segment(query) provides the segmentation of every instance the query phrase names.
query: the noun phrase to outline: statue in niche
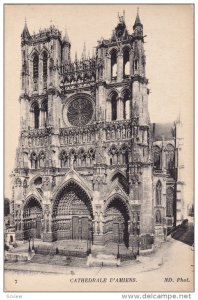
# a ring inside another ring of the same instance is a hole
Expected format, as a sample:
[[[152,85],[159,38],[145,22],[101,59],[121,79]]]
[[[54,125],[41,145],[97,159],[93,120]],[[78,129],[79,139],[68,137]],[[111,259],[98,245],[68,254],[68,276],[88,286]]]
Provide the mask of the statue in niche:
[[[29,136],[28,141],[28,147],[31,147],[32,145],[32,140]]]
[[[108,127],[107,129],[107,133],[106,131],[107,139],[110,139],[110,131]]]
[[[115,139],[115,131],[113,127],[111,132],[112,134],[111,133],[112,139]]]
[[[44,177],[43,179],[43,183],[42,187],[46,190],[48,189],[50,182],[50,181],[49,177]]]
[[[45,166],[45,156],[44,152],[41,152],[40,157],[40,166],[41,168]]]
[[[121,136],[120,135],[120,128],[118,126],[116,133],[117,131],[117,137],[119,140]]]
[[[156,213],[156,223],[161,223],[161,214],[159,210],[157,210]]]
[[[56,177],[54,175],[52,178],[52,187],[55,187],[56,185]]]
[[[91,135],[89,130],[88,129],[87,136],[87,141],[88,143],[91,139]]]

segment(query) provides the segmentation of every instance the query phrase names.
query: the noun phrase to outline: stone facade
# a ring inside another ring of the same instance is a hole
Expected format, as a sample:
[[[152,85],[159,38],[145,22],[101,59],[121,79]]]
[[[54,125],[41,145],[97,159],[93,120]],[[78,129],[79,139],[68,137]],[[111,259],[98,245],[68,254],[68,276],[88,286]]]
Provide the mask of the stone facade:
[[[110,39],[100,39],[92,58],[88,57],[84,48],[82,58],[72,61],[70,57],[71,46],[67,33],[63,38],[59,31],[53,26],[30,36],[26,23],[21,36],[21,50],[22,60],[20,105],[21,109],[19,146],[16,155],[16,166],[12,178],[13,193],[12,206],[16,229],[16,239],[40,238],[44,241],[52,241],[64,239],[91,240],[93,244],[120,243],[131,246],[138,242],[142,250],[151,248],[154,241],[163,240],[162,229],[175,225],[176,221],[183,218],[182,175],[178,177],[178,168],[182,169],[178,158],[182,137],[177,138],[177,128],[181,127],[180,121],[165,126],[150,123],[148,108],[148,81],[146,77],[146,59],[144,51],[144,43],[143,26],[137,13],[132,34],[128,30],[123,17],[119,17],[118,23]]]

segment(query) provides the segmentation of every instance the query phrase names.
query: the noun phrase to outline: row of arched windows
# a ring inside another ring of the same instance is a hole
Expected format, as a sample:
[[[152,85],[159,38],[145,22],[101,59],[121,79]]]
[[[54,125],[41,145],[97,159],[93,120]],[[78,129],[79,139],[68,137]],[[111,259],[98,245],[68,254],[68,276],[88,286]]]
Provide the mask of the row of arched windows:
[[[111,110],[111,120],[115,121],[116,120],[129,119],[130,117],[130,92],[129,90],[125,90],[121,98],[118,97],[118,93],[115,91],[112,92],[110,96]]]
[[[42,104],[40,108],[39,105],[40,104],[36,101],[33,102],[31,106],[30,111],[32,115],[32,124],[33,128],[38,129],[40,127],[47,127],[48,125],[48,104],[46,99]]]
[[[128,149],[127,145],[123,144],[122,146],[118,148],[116,145],[112,145],[109,150],[110,160],[110,165],[119,164],[128,164]]]
[[[40,74],[39,73],[39,55],[36,53],[34,53],[33,58],[33,77],[34,87],[34,91],[37,91],[38,89],[38,79]],[[47,78],[48,60],[48,55],[46,51],[44,51],[42,55],[43,66],[42,67],[42,72],[44,88],[46,87]]]
[[[33,151],[30,156],[31,166],[32,169],[36,169],[40,168],[45,167],[46,160],[46,156],[44,151],[42,149],[38,155]]]
[[[171,187],[167,187],[166,192],[166,215],[167,217],[171,217],[173,216],[173,212],[174,194],[174,189]],[[161,181],[158,181],[156,185],[155,191],[156,205],[156,206],[160,206],[162,201],[162,186]]]
[[[71,151],[62,150],[59,156],[61,167],[70,167],[71,165],[72,164],[78,166],[92,166],[95,161],[95,151],[93,148],[89,148],[87,151],[83,148],[81,148],[77,151],[74,149],[69,150]]]
[[[130,69],[129,54],[129,50],[128,48],[124,48],[123,53],[123,78],[125,78],[129,77],[130,73]],[[111,52],[111,79],[113,79],[113,80],[117,78],[118,65],[117,62],[117,50],[115,49],[114,48]]]

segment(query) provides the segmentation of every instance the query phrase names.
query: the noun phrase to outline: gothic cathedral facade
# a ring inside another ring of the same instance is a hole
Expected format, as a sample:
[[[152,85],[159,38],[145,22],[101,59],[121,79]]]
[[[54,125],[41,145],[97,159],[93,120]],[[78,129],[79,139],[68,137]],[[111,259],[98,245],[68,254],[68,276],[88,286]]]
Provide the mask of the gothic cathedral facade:
[[[100,40],[92,57],[88,57],[84,48],[81,59],[71,60],[70,53],[71,44],[67,34],[63,35],[53,24],[47,29],[42,30],[31,36],[26,23],[21,36],[21,54],[22,60],[20,106],[20,132],[19,143],[16,154],[16,167],[12,175],[12,213],[14,217],[17,240],[26,240],[32,237],[51,242],[59,240],[90,240],[95,244],[105,245],[110,242],[124,244],[129,247],[139,239],[141,250],[152,248],[154,243],[163,240],[163,228],[170,228],[183,218],[184,205],[182,196],[183,182],[181,177],[183,167],[178,158],[182,143],[180,121],[170,124],[152,124],[149,117],[148,106],[149,89],[146,74],[146,59],[144,49],[143,26],[137,13],[132,33],[127,29],[124,17],[119,17],[118,23],[110,38]]]

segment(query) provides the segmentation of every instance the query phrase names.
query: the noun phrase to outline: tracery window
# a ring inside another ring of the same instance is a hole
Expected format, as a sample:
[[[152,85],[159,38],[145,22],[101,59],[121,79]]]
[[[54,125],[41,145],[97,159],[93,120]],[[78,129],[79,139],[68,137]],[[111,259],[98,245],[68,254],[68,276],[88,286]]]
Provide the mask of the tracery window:
[[[174,195],[174,191],[172,187],[168,187],[166,191],[166,216],[168,217],[172,217],[173,215],[173,205]]]
[[[111,79],[116,79],[117,77],[117,52],[114,48],[111,53]]]
[[[156,185],[156,205],[161,205],[161,201],[162,195],[161,196],[162,192],[162,185],[160,181],[158,181]]]
[[[174,169],[175,152],[175,148],[170,144],[168,146],[167,144],[166,151],[166,168],[169,170]]]
[[[77,98],[75,99],[69,104],[67,112],[67,117],[70,124],[74,126],[83,126],[87,124],[91,121],[93,114],[93,106],[91,102],[91,101],[84,97],[85,98]]]
[[[33,61],[33,76],[34,86],[34,90],[37,91],[38,89],[38,83],[37,83],[39,75],[39,58],[37,54],[34,54]]]
[[[38,68],[39,59],[37,54],[35,54],[33,60],[33,76],[34,80],[36,78],[38,78],[38,73],[39,75]]]
[[[162,169],[161,168],[161,151],[159,147],[158,146],[154,146],[153,149],[153,154],[154,158],[153,156],[154,162],[154,168],[158,170]]]
[[[113,94],[111,100],[111,104],[112,116],[112,120],[117,120],[117,94]]]
[[[48,60],[47,54],[45,51],[43,54],[43,84],[44,86],[42,87],[46,88],[47,86],[46,87],[47,79],[47,74]]]
[[[124,49],[123,54],[123,76],[124,78],[129,77],[130,73],[130,69],[129,54],[129,49]]]
[[[123,119],[129,119],[130,117],[130,93],[127,89],[127,91],[125,91],[123,99]]]
[[[42,123],[43,127],[47,127],[48,125],[48,102],[46,101],[44,101],[41,108],[42,110]]]
[[[126,146],[125,144],[121,146],[120,153],[121,157],[120,158],[120,163],[123,164],[127,164],[128,162],[128,149],[127,144]]]
[[[39,128],[39,123],[40,111],[39,106],[37,102],[35,102],[32,107],[32,111],[34,116],[34,127],[35,129]]]
[[[47,59],[47,54],[45,51],[43,54],[43,77],[47,77],[47,63],[48,57]]]

